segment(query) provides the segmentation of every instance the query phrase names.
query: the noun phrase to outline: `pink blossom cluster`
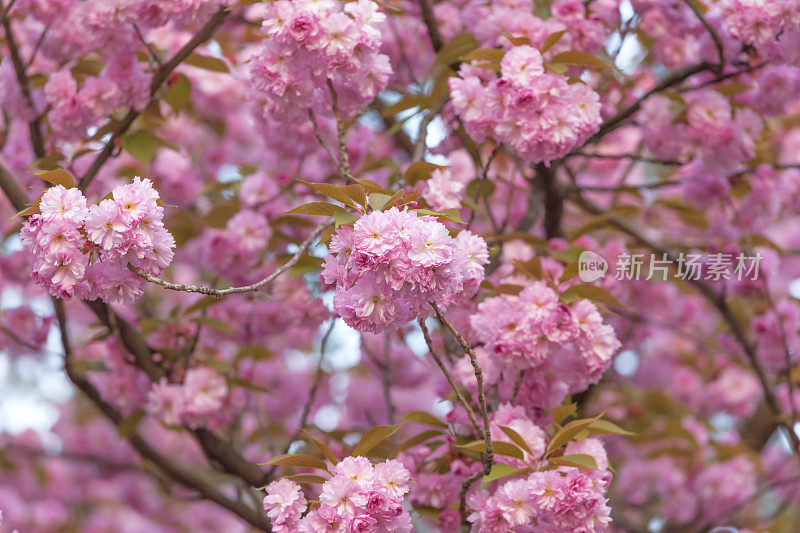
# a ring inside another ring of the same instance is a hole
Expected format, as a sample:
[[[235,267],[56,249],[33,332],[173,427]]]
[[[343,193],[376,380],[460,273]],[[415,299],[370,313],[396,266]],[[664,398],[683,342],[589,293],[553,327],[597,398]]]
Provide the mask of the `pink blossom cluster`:
[[[593,470],[562,467],[556,470],[534,472],[526,478],[507,481],[501,484],[492,492],[482,490],[471,493],[468,498],[468,503],[473,510],[469,518],[478,533],[499,533],[508,531],[559,532],[571,531],[584,533],[606,531],[611,520],[605,492],[611,479],[604,447],[598,439],[588,438],[583,441],[570,443],[566,450],[568,454],[586,454],[594,457],[599,470]]]
[[[42,350],[49,334],[54,317],[42,317],[36,314],[30,306],[26,305],[0,311],[0,351],[4,351],[10,355],[15,356]]]
[[[123,50],[111,55],[103,71],[96,77],[88,77],[79,89],[77,82],[70,71],[65,69],[51,74],[44,88],[45,101],[50,108],[48,119],[57,138],[68,141],[76,141],[84,138],[89,127],[98,123],[119,107],[126,107],[142,111],[150,99],[150,86],[151,76],[146,72],[132,50]]]
[[[697,90],[687,94],[684,101],[686,113],[680,113],[678,106],[666,96],[656,95],[645,101],[639,114],[645,146],[651,153],[661,158],[683,160],[688,157],[701,157],[703,161],[697,163],[699,171],[703,166],[711,170],[710,182],[718,181],[720,177],[714,177],[714,170],[729,169],[752,158],[755,154],[755,145],[763,129],[763,120],[747,106],[734,108],[726,97],[714,90]]]
[[[653,458],[630,458],[619,471],[617,489],[622,498],[636,508],[640,508],[647,502],[654,503],[659,514],[673,523],[699,525],[729,518],[729,510],[750,500],[756,492],[756,470],[752,461],[743,455],[739,455],[729,460],[708,464],[704,467],[686,471],[681,466],[678,458],[666,454]],[[701,436],[701,443],[707,446],[708,436]]]
[[[399,533],[412,531],[411,519],[408,512],[403,506],[403,499],[409,491],[410,473],[398,460],[389,460],[373,465],[365,457],[346,457],[332,469],[333,476],[323,484],[318,506],[306,514],[308,503],[298,484],[285,478],[273,482],[265,488],[267,493],[263,502],[264,508],[272,522],[273,531],[279,533],[286,532],[321,533],[325,532],[380,533]]]
[[[41,212],[26,221],[21,231],[22,243],[33,257],[32,279],[54,296],[67,298],[75,296],[87,299],[102,299],[108,302],[121,301],[129,303],[142,293],[143,280],[128,270],[128,266],[135,266],[152,275],[158,275],[172,262],[175,241],[163,223],[163,208],[156,204],[159,196],[148,179],[136,178],[132,183],[115,187],[110,198],[90,206],[80,190],[59,185],[50,188],[42,195],[39,207]]]
[[[465,230],[453,238],[446,227],[432,216],[420,216],[415,211],[393,207],[385,211],[375,211],[363,216],[352,226],[341,226],[330,242],[330,254],[324,261],[322,276],[326,283],[337,285],[333,303],[335,311],[348,325],[362,332],[379,333],[398,328],[415,318],[428,313],[430,301],[445,306],[461,298],[469,298],[475,294],[484,277],[484,265],[488,263],[488,250],[484,239]]]
[[[794,30],[800,27],[800,5],[794,0],[722,0],[719,4],[724,21],[733,37],[747,43],[757,45],[763,44],[773,39],[784,31]]]
[[[508,144],[526,160],[532,162],[547,162],[562,156],[582,143],[598,129],[601,122],[599,95],[584,83],[569,84],[564,76],[545,70],[541,54],[531,46],[521,45],[506,52],[501,62],[501,77],[495,77],[493,71],[465,64],[459,69],[460,76],[449,79],[453,105],[458,116],[462,119],[469,134],[478,141],[491,137]]]
[[[238,395],[230,393],[226,379],[212,368],[205,366],[197,366],[186,371],[183,383],[171,383],[164,377],[157,383],[153,384],[147,396],[146,411],[168,425],[186,425],[190,427],[209,426],[218,426],[230,421],[232,413],[241,409],[241,390],[237,390]]]
[[[434,210],[441,211],[448,209],[457,209],[461,207],[461,201],[465,194],[466,183],[449,169],[436,169],[431,173],[431,177],[425,181],[425,188],[421,195]]]
[[[471,318],[471,324],[479,341],[485,343],[485,350],[509,368],[520,370],[539,368],[548,363],[559,348],[564,348],[578,356],[583,368],[581,372],[588,382],[595,382],[610,365],[612,355],[620,346],[613,328],[605,324],[596,306],[586,299],[579,300],[570,305],[560,301],[558,294],[544,283],[536,281],[523,289],[518,296],[501,295],[486,299],[478,305],[477,311]]]
[[[255,92],[266,99],[265,114],[285,117],[306,117],[309,108],[330,109],[329,82],[337,94],[340,111],[348,118],[385,88],[392,70],[389,57],[379,52],[382,37],[378,26],[386,17],[378,9],[378,5],[370,0],[360,0],[348,3],[332,0],[314,1],[296,1],[280,0],[270,4],[263,25],[267,38],[260,54],[253,59],[250,71],[250,83]]]

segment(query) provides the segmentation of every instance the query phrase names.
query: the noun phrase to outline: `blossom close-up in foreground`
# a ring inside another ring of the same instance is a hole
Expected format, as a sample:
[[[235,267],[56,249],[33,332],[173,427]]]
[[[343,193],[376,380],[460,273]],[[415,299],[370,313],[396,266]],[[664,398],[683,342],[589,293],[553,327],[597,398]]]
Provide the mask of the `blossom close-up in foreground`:
[[[800,0],[0,0],[0,533],[796,533],[800,531]]]

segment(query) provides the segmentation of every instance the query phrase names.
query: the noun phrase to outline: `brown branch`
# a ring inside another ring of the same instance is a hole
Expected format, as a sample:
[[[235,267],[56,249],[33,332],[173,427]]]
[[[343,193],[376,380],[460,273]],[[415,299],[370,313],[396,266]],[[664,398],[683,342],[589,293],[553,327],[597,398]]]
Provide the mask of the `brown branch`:
[[[699,279],[688,279],[689,283],[696,287],[701,294],[719,313],[741,347],[750,365],[758,378],[768,406],[778,420],[778,424],[786,431],[791,442],[791,447],[794,454],[800,457],[800,439],[791,426],[785,422],[786,416],[778,400],[773,387],[759,358],[756,349],[747,336],[742,325],[731,309],[726,298],[718,294],[712,286]],[[614,216],[609,216],[607,220],[613,226],[632,237],[640,244],[660,254],[664,254],[669,262],[677,262],[675,255],[669,250],[659,245],[644,235],[629,223]],[[600,207],[587,200],[578,194],[574,194],[572,198],[576,204],[588,212],[597,215],[607,213]]]
[[[46,156],[46,151],[42,134],[42,127],[41,116],[38,114],[32,98],[29,82],[26,72],[26,67],[21,57],[18,46],[15,40],[9,17],[2,16],[2,24],[6,34],[9,51],[11,59],[22,94],[33,116],[29,124],[30,136],[34,153],[39,158]]]
[[[720,37],[716,31],[709,23],[702,14],[693,0],[684,0],[684,2],[692,11],[709,33],[713,41],[718,53],[719,64],[715,66],[714,71],[717,75],[721,75],[725,64],[724,46]]]
[[[190,489],[197,491],[203,498],[214,502],[230,511],[260,530],[272,531],[269,522],[259,510],[250,507],[239,501],[230,499],[215,487],[190,470],[180,465],[172,458],[167,458],[151,447],[147,441],[135,431],[126,439],[140,455],[160,468],[167,476]],[[72,364],[73,355],[67,330],[65,308],[62,300],[53,298],[53,303],[59,327],[64,353],[64,365],[66,374],[70,380],[111,422],[118,426],[123,422],[124,418],[112,405],[105,401],[92,383],[75,371]]]
[[[181,48],[168,62],[160,66],[152,78],[150,90],[151,99],[149,103],[152,103],[157,92],[173,71],[199,46],[209,39],[223,23],[229,12],[227,8],[221,8],[203,26],[186,45]],[[89,168],[80,179],[79,187],[81,191],[85,191],[107,160],[111,157],[116,146],[116,141],[125,134],[139,115],[138,111],[131,108],[112,133],[111,136]]]
[[[474,482],[490,473],[494,459],[493,444],[492,444],[490,423],[486,403],[482,370],[473,349],[440,310],[435,302],[431,302],[430,304],[439,320],[446,328],[469,356],[477,382],[478,390],[478,402],[484,425],[483,432],[484,442],[486,450],[483,455],[483,468],[463,481],[459,495],[459,512],[462,524],[462,533],[468,533],[470,529],[467,519],[466,494],[470,487]]]
[[[333,86],[332,80],[328,77],[327,83],[331,97],[332,108],[336,123],[337,129],[337,135],[339,155],[339,161],[338,163],[339,173],[347,180],[355,181],[352,175],[346,143],[345,136],[345,126],[338,105],[338,96]]]
[[[226,296],[232,294],[251,292],[257,291],[269,284],[275,279],[295,265],[323,231],[333,224],[329,222],[318,225],[311,233],[299,246],[297,252],[285,263],[279,267],[268,276],[253,284],[245,286],[236,286],[223,289],[215,289],[203,286],[193,285],[176,284],[148,274],[137,267],[129,266],[130,270],[144,279],[151,282],[162,286],[167,289],[177,291],[199,293],[219,297]]]
[[[597,142],[603,137],[623,125],[626,120],[637,112],[645,101],[652,96],[662,91],[670,88],[681,83],[690,77],[701,72],[708,71],[714,71],[715,65],[704,62],[699,64],[673,71],[649,91],[648,91],[634,103],[623,110],[613,117],[605,121],[598,131],[584,143],[584,145]]]
[[[539,163],[534,166],[536,172],[535,177],[539,188],[543,191],[544,195],[543,205],[544,209],[544,228],[546,238],[550,239],[565,236],[562,225],[563,211],[563,195],[559,186],[554,168],[541,163]]]
[[[439,52],[444,45],[444,41],[429,0],[419,0],[422,19],[426,27],[432,45],[435,51]]]
[[[429,330],[425,324],[423,319],[418,319],[418,323],[425,339],[430,354],[443,373],[456,397],[464,409],[473,427],[474,432],[476,436],[480,436],[482,432],[474,411],[468,402],[441,358],[436,352],[433,345]]]

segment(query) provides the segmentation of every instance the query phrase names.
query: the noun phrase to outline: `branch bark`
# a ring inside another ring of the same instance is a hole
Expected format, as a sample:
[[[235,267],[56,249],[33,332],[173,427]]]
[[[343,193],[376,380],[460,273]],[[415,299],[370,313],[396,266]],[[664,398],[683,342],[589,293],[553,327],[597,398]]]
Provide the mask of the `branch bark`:
[[[157,92],[173,71],[199,46],[208,40],[224,22],[229,13],[228,8],[220,8],[187,44],[182,47],[174,56],[157,70],[152,79],[150,90],[151,98],[150,102],[152,103]],[[81,191],[85,191],[108,159],[110,158],[116,146],[116,140],[126,133],[141,112],[132,109],[125,116],[114,131],[111,136],[91,165],[80,179],[79,187]]]

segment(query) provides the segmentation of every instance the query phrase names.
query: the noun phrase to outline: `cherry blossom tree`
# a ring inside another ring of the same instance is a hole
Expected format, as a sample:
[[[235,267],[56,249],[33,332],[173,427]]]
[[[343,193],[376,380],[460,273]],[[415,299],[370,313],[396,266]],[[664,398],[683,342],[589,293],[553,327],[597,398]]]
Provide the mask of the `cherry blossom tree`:
[[[55,359],[73,388],[49,434],[0,432],[0,531],[81,532],[600,532],[797,531],[800,524],[800,306],[800,4],[795,0],[101,0],[0,0],[0,351],[12,370]]]

